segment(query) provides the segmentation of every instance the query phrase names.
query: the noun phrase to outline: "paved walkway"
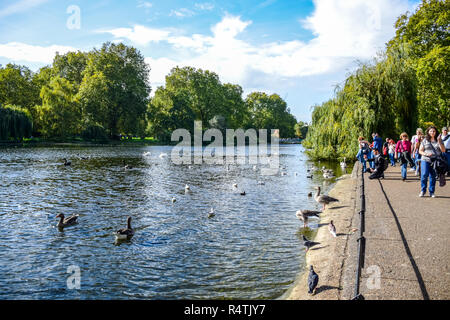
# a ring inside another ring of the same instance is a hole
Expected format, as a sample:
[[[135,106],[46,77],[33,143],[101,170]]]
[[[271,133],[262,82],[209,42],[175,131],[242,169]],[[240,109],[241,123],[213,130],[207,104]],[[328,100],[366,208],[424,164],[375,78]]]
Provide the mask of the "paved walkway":
[[[386,171],[384,180],[369,180],[365,173],[366,210],[365,221],[365,234],[366,240],[365,263],[362,273],[360,290],[366,299],[450,299],[450,178],[447,177],[447,185],[439,188],[439,181],[436,185],[436,198],[430,198],[428,194],[423,198],[419,198],[420,188],[420,178],[408,171],[408,178],[404,183],[401,178],[400,167],[391,167]],[[356,252],[349,252],[351,261],[356,259]],[[352,220],[356,226],[360,223],[358,218]],[[376,275],[378,272],[381,277],[377,283]]]

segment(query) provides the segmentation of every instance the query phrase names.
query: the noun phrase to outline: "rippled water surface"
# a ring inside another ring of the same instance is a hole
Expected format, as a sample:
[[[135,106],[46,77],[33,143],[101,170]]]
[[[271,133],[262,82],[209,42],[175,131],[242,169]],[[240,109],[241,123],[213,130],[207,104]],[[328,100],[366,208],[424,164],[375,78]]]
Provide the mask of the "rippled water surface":
[[[229,170],[223,165],[175,165],[170,160],[171,147],[158,146],[146,147],[93,147],[0,149],[0,235],[0,299],[252,299],[277,298],[290,287],[303,266],[304,250],[300,235],[312,231],[303,229],[294,212],[301,208],[320,208],[307,194],[317,185],[324,185],[326,193],[332,185],[319,174],[308,180],[306,168],[313,165],[303,153],[301,145],[280,145],[279,156],[282,173],[272,176],[260,175],[261,163],[255,169],[252,164],[231,165]],[[126,227],[126,217],[131,215],[136,233],[131,241],[116,245],[114,235],[115,230]],[[79,214],[79,224],[60,232],[56,227],[58,213]],[[69,289],[74,274],[71,268],[80,269],[80,289]],[[71,160],[73,165],[65,167],[62,163],[64,158]],[[189,184],[192,192],[185,195],[184,185]],[[215,217],[207,218],[211,206],[215,211]],[[123,164],[124,160],[133,169],[125,170]],[[341,168],[334,168],[337,175],[342,173]],[[167,153],[169,157],[160,157],[160,153]],[[239,195],[242,190],[247,191],[245,196]],[[239,189],[232,188],[235,182]]]

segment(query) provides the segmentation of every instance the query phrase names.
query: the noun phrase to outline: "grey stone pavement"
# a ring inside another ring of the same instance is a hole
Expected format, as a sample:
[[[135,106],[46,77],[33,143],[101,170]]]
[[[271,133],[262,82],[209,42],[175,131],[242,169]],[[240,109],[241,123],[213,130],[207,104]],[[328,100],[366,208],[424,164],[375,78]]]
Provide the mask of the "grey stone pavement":
[[[434,299],[445,300],[450,299],[450,178],[447,177],[447,185],[439,188],[439,181],[436,185],[436,198],[429,197],[428,191],[424,198],[419,198],[420,188],[420,178],[415,176],[413,172],[408,171],[408,178],[404,183],[401,178],[400,167],[389,167],[385,174],[385,179],[379,180],[369,180],[365,173],[365,193],[366,201],[365,230],[364,235],[366,239],[365,262],[362,272],[360,291],[366,300],[421,300]],[[354,280],[356,264],[356,234],[349,242],[348,252],[350,256],[346,260],[346,270],[344,274],[344,283],[353,284]],[[341,295],[341,299],[350,299],[354,291],[354,285],[346,285]],[[359,228],[359,214],[355,213],[352,223],[353,227]],[[361,174],[358,169],[357,183],[359,189]]]

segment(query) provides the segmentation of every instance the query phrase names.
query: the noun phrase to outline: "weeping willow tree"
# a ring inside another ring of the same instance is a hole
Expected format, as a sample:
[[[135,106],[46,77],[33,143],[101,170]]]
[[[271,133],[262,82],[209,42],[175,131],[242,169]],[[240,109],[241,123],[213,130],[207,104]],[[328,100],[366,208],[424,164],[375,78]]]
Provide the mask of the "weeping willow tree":
[[[20,139],[31,136],[32,128],[32,121],[31,116],[28,110],[13,105],[9,105],[3,106],[0,105],[0,140],[8,140],[11,138]]]
[[[415,69],[409,65],[403,57],[408,54],[406,49],[401,48],[389,55],[385,54],[379,56],[370,64],[361,64],[357,70],[348,76],[342,88],[337,87],[335,97],[319,106],[315,106],[312,115],[312,123],[309,129],[308,134],[303,144],[308,149],[307,153],[314,159],[332,159],[353,158],[358,150],[357,140],[360,135],[366,138],[373,132],[378,132],[384,137],[391,137],[396,138],[401,131],[412,132],[417,121],[417,109]]]

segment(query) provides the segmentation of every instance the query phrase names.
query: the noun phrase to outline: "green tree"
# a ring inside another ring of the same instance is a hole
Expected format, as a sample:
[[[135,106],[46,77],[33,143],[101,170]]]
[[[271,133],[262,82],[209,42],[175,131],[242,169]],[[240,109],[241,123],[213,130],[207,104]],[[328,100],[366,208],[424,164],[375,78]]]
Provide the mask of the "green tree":
[[[31,115],[27,109],[12,105],[8,105],[2,106],[0,103],[0,140],[8,140],[11,138],[19,139],[20,140],[25,137],[30,137],[32,130],[32,120]]]

